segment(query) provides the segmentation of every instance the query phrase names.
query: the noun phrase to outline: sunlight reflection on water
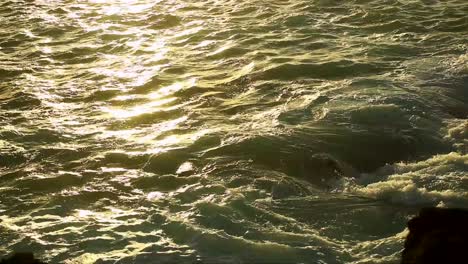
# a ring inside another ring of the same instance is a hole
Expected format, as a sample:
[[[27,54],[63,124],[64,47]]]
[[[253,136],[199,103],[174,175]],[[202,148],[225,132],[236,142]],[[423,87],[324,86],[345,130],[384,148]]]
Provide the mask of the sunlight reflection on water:
[[[78,263],[162,263],[397,263],[407,219],[423,206],[439,205],[464,207],[468,206],[466,178],[467,163],[467,50],[466,43],[468,3],[462,0],[428,3],[421,1],[350,1],[344,2],[296,0],[287,1],[233,0],[193,1],[110,0],[16,1],[0,3],[0,234],[0,256],[12,250],[32,250],[52,264],[69,260]]]

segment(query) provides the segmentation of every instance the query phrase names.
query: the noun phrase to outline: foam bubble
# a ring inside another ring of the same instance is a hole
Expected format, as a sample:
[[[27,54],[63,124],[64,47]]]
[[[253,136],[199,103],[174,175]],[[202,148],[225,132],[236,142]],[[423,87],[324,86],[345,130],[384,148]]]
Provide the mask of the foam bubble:
[[[463,183],[468,181],[468,178],[465,173],[468,168],[468,155],[453,152],[446,154],[434,156],[426,160],[412,163],[400,163],[392,165],[388,165],[385,170],[379,170],[380,176],[378,173],[365,175],[360,181],[364,186],[358,187],[354,186],[352,192],[377,199],[401,204],[414,205],[420,204],[435,205],[442,203],[449,205],[466,206],[468,199],[468,186]],[[374,181],[371,180],[374,176]]]

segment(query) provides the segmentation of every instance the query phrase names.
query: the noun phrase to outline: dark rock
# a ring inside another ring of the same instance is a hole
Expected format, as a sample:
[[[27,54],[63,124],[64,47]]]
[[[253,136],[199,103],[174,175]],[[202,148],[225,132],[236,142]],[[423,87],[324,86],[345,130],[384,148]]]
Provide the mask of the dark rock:
[[[179,167],[185,162],[193,156],[185,150],[170,150],[170,151],[153,155],[146,164],[144,168],[145,171],[158,173],[161,174],[172,174],[176,173]]]
[[[44,264],[46,263],[36,259],[35,260],[33,253],[27,252],[19,252],[15,253],[9,257],[0,261],[0,264]]]
[[[468,210],[458,209],[428,208],[421,210],[419,214],[408,222],[409,233],[406,239],[404,251],[402,253],[402,264],[433,264],[450,263],[455,264],[464,263],[468,263],[468,226]]]
[[[342,178],[358,178],[358,173],[351,166],[346,163],[335,158],[328,154],[323,153],[319,153],[311,156],[305,159],[303,164],[300,168],[302,171],[300,175],[304,179],[318,187],[327,188],[331,188]]]
[[[298,195],[298,191],[296,187],[293,185],[289,184],[286,182],[285,181],[281,181],[281,182],[277,184],[272,187],[272,199],[282,199],[287,198],[292,196],[296,196]]]

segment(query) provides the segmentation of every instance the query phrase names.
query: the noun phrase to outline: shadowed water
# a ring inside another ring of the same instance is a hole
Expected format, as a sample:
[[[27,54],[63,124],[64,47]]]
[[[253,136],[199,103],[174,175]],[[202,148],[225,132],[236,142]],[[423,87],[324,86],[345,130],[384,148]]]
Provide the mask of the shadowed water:
[[[0,5],[0,256],[14,251],[34,251],[39,258],[52,263],[165,263],[398,263],[405,233],[405,222],[423,206],[468,207],[468,42],[468,3],[464,0],[363,0],[343,1],[321,0],[215,0],[207,1],[169,0],[68,0],[4,1]]]

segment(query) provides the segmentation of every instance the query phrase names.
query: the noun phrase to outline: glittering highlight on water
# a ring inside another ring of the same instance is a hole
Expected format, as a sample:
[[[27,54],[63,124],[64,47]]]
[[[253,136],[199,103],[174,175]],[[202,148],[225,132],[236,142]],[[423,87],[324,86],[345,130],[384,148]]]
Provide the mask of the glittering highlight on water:
[[[37,257],[51,263],[260,263],[398,263],[407,220],[423,206],[468,207],[468,37],[468,2],[464,0],[388,0],[355,0],[342,2],[326,0],[198,0],[83,0],[45,1],[8,0],[0,2],[0,231],[0,257],[12,251],[34,251]]]

